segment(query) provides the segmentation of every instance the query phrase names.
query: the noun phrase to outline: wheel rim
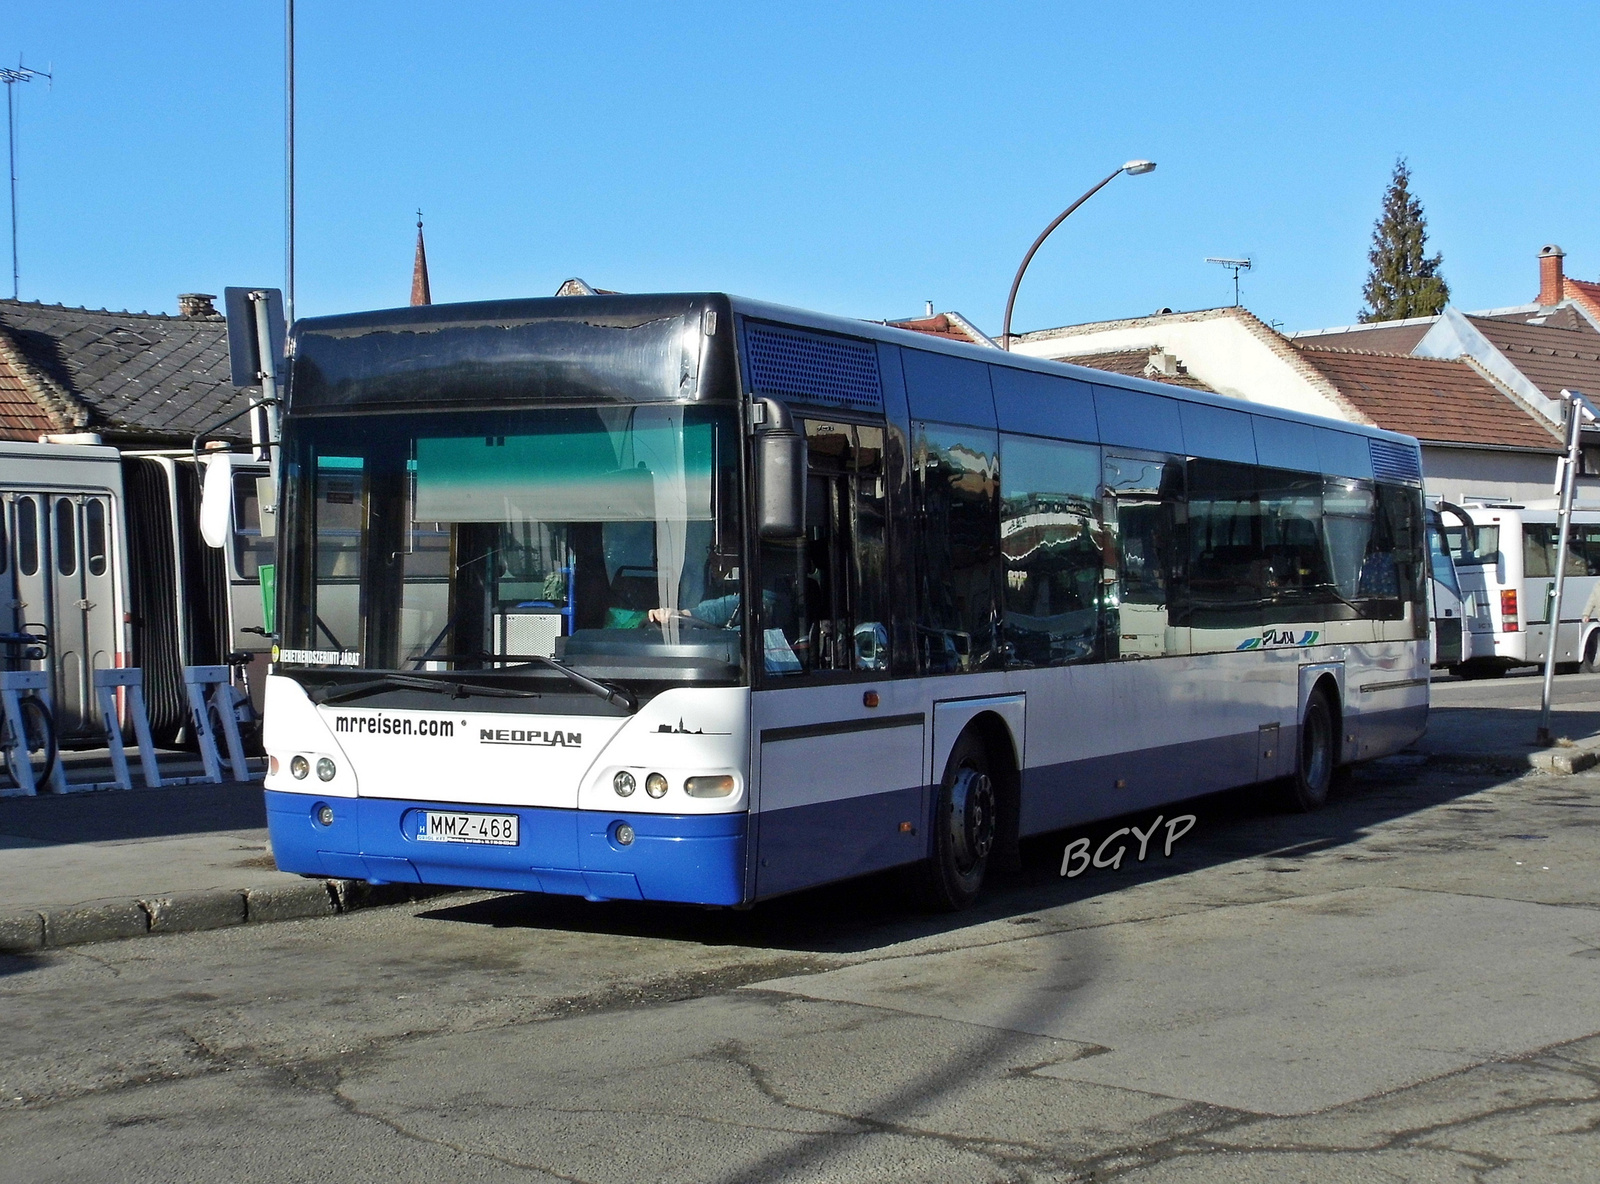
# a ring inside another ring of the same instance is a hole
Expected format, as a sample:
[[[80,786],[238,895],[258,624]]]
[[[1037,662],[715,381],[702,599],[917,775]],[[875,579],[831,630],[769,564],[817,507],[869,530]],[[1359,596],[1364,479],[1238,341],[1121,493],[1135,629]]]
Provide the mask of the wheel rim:
[[[985,860],[994,843],[995,826],[993,789],[991,779],[978,769],[963,765],[957,772],[951,785],[948,827],[952,855],[957,870],[965,876]]]
[[[1309,788],[1318,793],[1327,785],[1331,774],[1331,726],[1326,710],[1312,710],[1307,717],[1303,763],[1305,780]]]

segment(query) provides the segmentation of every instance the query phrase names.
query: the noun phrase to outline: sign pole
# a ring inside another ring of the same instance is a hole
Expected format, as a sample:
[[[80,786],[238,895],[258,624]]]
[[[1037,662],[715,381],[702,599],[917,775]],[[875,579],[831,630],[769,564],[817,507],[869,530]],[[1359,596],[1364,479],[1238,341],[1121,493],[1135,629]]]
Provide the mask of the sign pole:
[[[1572,505],[1579,458],[1582,421],[1586,414],[1591,418],[1599,418],[1591,404],[1579,393],[1564,389],[1561,394],[1569,406],[1569,438],[1558,515],[1558,542],[1553,601],[1548,622],[1540,720],[1536,736],[1536,744],[1548,746],[1554,742],[1550,730],[1554,672],[1556,660],[1567,557],[1569,549]]]

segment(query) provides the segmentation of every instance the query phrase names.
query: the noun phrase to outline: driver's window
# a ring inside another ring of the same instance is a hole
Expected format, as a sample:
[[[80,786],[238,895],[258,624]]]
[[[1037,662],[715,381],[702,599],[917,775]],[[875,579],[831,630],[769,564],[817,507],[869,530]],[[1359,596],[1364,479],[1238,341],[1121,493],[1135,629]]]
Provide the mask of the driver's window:
[[[885,537],[884,430],[880,427],[808,419],[804,424],[808,448],[806,536],[800,541],[764,544],[762,558],[764,668],[769,675],[792,676],[813,672],[877,674],[889,669]]]

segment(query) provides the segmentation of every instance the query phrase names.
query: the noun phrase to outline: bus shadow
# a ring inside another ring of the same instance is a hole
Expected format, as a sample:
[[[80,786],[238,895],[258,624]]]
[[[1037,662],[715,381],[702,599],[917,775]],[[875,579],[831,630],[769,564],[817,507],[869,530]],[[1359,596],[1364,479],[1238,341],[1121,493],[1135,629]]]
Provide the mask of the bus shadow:
[[[1031,924],[1030,914],[1080,902],[1136,885],[1244,860],[1274,855],[1285,860],[1355,844],[1379,825],[1434,807],[1511,779],[1525,770],[1466,765],[1424,773],[1423,758],[1395,758],[1356,772],[1322,811],[1308,815],[1281,812],[1273,799],[1274,785],[1229,790],[1165,807],[1167,819],[1190,813],[1197,819],[1192,830],[1177,837],[1170,856],[1165,855],[1166,825],[1150,839],[1146,859],[1136,861],[1137,839],[1121,838],[1129,846],[1119,869],[1088,867],[1074,879],[1062,876],[1063,850],[1077,839],[1090,855],[1123,826],[1147,830],[1158,812],[1148,811],[1023,841],[1019,867],[992,873],[984,896],[974,908],[957,914],[929,914],[919,909],[903,871],[880,873],[777,898],[745,911],[619,901],[596,903],[575,898],[513,893],[427,910],[419,919],[500,928],[568,931],[819,954],[863,953],[1000,920]],[[1108,862],[1118,844],[1114,840],[1105,851]]]

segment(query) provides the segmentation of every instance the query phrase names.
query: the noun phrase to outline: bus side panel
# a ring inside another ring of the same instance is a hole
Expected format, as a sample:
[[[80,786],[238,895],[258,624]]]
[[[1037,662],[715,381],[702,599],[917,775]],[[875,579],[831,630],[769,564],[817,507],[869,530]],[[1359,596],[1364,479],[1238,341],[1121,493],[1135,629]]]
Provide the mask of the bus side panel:
[[[1299,720],[1299,667],[1311,654],[1305,647],[1199,655],[1076,667],[1026,676],[1030,702],[1027,765],[1022,778],[1021,834],[1037,834],[1157,806],[1285,774]],[[1261,727],[1278,724],[1278,740],[1264,751]]]
[[[759,765],[759,841],[756,875],[756,896],[766,897],[915,861],[927,855],[927,835],[921,821],[926,812],[925,737],[928,723],[919,701],[924,688],[913,682],[877,683],[882,702],[877,710],[863,707],[861,683],[756,694],[752,699]]]
[[[1391,640],[1351,647],[1346,659],[1341,759],[1345,761],[1368,760],[1397,753],[1416,741],[1426,728],[1430,676],[1426,640]],[[1404,634],[1410,623],[1386,622],[1385,627],[1394,635]]]

